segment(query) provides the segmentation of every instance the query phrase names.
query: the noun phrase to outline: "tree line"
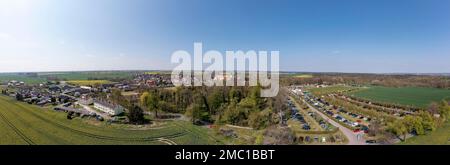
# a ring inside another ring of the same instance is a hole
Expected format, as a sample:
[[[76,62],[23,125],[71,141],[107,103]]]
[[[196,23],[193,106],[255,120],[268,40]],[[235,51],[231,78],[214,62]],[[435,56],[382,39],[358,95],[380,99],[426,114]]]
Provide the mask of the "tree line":
[[[165,88],[157,88],[144,91],[133,105],[137,105],[146,111],[152,112],[155,118],[164,118],[164,114],[171,113],[182,113],[189,117],[194,124],[205,124],[209,123],[222,124],[228,124],[252,127],[256,129],[262,129],[279,122],[279,113],[285,109],[285,101],[287,97],[286,93],[282,91],[277,97],[269,98],[264,98],[260,97],[261,86],[253,87],[178,87],[169,89]]]
[[[403,141],[407,139],[407,134],[422,135],[426,134],[427,131],[433,131],[441,126],[450,119],[450,101],[446,100],[442,100],[441,102],[437,103],[436,102],[431,104],[426,111],[421,111],[416,115],[409,115],[405,116],[402,120],[396,120],[388,123],[388,131],[400,137]]]
[[[410,74],[400,75],[376,74],[337,73],[315,73],[312,77],[308,78],[300,78],[293,76],[287,75],[283,76],[281,80],[281,84],[286,85],[293,85],[316,84],[337,84],[372,85],[376,85],[390,87],[405,87],[409,86],[420,87],[427,87],[449,89],[450,87],[450,76],[428,75],[414,75]]]

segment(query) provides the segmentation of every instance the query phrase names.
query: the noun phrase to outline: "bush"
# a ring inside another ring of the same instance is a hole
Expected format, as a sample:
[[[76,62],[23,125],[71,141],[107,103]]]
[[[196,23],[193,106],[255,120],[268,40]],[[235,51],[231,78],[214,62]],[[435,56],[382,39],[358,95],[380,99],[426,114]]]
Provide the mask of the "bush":
[[[259,112],[252,112],[249,116],[249,118],[248,122],[249,126],[250,126],[255,129],[263,129],[269,126],[270,124],[271,115],[271,111],[270,109],[266,109],[266,110]]]
[[[128,114],[127,115],[130,123],[137,124],[144,124],[146,121],[144,117],[143,111],[139,106],[135,105],[136,106],[132,106],[134,107],[130,109]]]

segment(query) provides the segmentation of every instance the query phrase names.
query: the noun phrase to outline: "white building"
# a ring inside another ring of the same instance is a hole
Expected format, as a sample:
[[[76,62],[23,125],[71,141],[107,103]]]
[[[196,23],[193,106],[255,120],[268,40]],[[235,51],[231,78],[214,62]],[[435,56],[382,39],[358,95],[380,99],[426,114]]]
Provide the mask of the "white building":
[[[124,108],[122,106],[108,102],[104,101],[96,100],[94,102],[94,108],[95,108],[112,116],[118,115],[124,112]]]
[[[92,90],[92,87],[86,86],[80,86],[81,89]]]

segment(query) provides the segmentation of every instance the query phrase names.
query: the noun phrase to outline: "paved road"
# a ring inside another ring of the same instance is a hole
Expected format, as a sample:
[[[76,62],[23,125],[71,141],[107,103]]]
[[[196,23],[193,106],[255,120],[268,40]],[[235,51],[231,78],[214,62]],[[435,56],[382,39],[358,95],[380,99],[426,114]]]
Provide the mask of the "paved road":
[[[337,122],[336,122],[328,117],[328,116],[324,114],[320,111],[315,108],[305,101],[304,101],[308,106],[309,108],[319,114],[322,118],[326,119],[329,123],[336,127],[338,127],[341,132],[346,136],[349,141],[348,145],[366,145],[365,141],[362,137],[360,140],[358,140],[357,135],[359,133],[354,133],[353,131],[349,129]]]
[[[75,102],[75,104],[77,104],[81,106],[87,111],[94,113],[97,113],[95,114],[99,115],[105,119],[111,119],[111,118],[108,114],[97,111],[86,105],[80,104],[82,103]]]

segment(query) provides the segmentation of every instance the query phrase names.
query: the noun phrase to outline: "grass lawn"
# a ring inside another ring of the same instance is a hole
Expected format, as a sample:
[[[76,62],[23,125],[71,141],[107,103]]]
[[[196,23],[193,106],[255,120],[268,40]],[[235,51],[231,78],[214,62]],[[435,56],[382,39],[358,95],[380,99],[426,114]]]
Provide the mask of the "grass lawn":
[[[81,86],[86,86],[99,85],[112,83],[111,81],[107,80],[70,80],[72,81],[67,81],[68,84],[76,85]]]
[[[406,142],[403,142],[399,144],[416,145],[435,145],[439,144],[450,145],[450,122],[448,122],[442,127],[437,129],[436,131],[430,132],[426,135],[418,136],[407,139]]]
[[[332,86],[317,88],[312,88],[308,90],[314,95],[319,97],[323,95],[326,95],[331,93],[335,93],[348,91],[351,90],[356,89],[358,88],[347,86],[338,85],[336,86]]]
[[[260,130],[248,129],[236,127],[232,127],[225,125],[221,126],[217,126],[217,127],[226,129],[227,130],[233,130],[233,131],[237,136],[238,138],[229,137],[225,137],[224,140],[227,145],[242,145],[255,144],[258,137],[259,136],[263,136],[264,130]]]
[[[445,98],[450,98],[450,90],[446,89],[429,88],[411,87],[403,87],[399,88],[387,87],[382,87],[376,86],[378,87],[370,87],[366,89],[359,90],[351,94],[352,96],[359,97],[365,99],[372,100],[375,102],[386,103],[390,103],[403,105],[407,105],[422,108],[426,108],[431,102],[436,101],[440,101]]]
[[[114,125],[109,125],[104,122],[97,122],[93,120],[76,118],[71,120],[66,119],[66,113],[53,111],[48,108],[43,108],[16,101],[8,97],[0,96],[0,144],[66,144],[73,145],[86,144],[90,145],[123,144],[142,145],[167,144],[159,141],[162,138],[171,140],[178,144],[221,144],[221,142],[211,136],[211,130],[192,125],[188,122],[180,121],[169,121],[162,126],[156,128],[144,130],[136,130],[122,129],[118,126]],[[93,122],[96,124],[88,124],[88,122]]]

